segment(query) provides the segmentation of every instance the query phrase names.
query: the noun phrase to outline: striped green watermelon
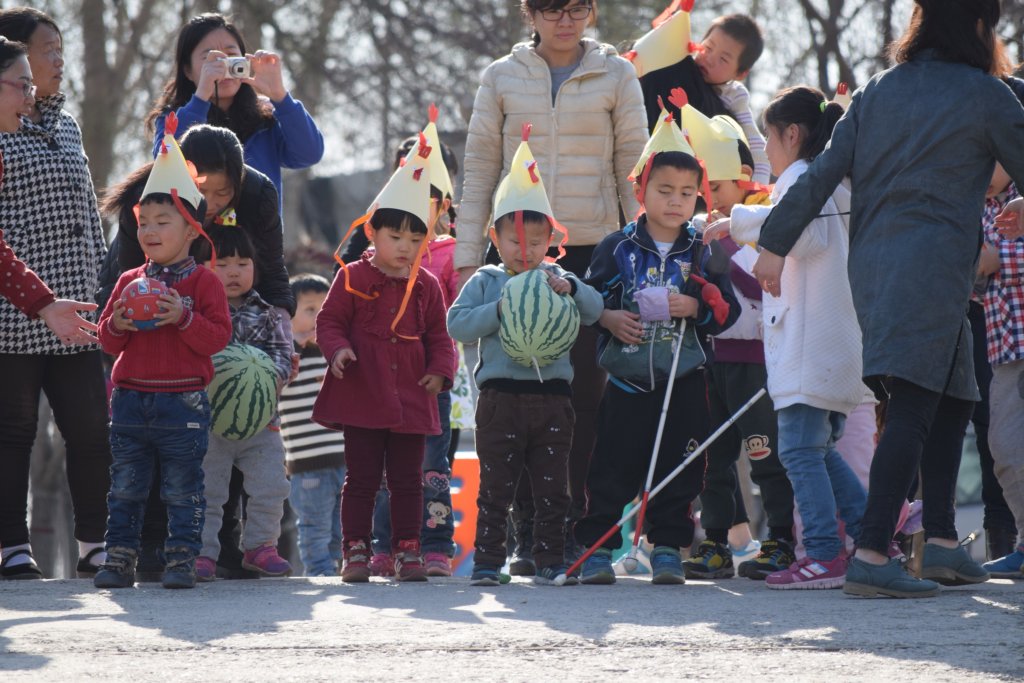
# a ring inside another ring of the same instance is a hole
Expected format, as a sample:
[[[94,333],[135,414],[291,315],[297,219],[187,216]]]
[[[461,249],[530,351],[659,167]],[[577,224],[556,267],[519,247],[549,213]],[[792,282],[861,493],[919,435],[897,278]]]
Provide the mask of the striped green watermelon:
[[[250,345],[232,343],[212,357],[215,374],[208,388],[208,393],[211,410],[211,428],[214,433],[231,440],[243,440],[253,436],[266,427],[275,413],[277,404],[275,368],[269,356],[261,350]]]
[[[540,269],[533,269],[510,278],[504,285],[501,300],[501,321],[499,336],[504,351],[515,362],[525,366],[538,368],[547,366],[568,352],[577,338],[580,322],[579,312],[571,296],[556,294],[548,283],[548,273]]]

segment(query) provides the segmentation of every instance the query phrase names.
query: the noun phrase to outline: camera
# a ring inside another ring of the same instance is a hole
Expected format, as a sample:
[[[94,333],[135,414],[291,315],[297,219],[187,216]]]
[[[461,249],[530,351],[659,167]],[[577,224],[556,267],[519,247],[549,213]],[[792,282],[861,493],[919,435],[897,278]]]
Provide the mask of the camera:
[[[248,58],[240,56],[241,57],[228,57],[220,60],[226,62],[227,66],[228,77],[236,79],[252,78],[252,69],[251,64]]]

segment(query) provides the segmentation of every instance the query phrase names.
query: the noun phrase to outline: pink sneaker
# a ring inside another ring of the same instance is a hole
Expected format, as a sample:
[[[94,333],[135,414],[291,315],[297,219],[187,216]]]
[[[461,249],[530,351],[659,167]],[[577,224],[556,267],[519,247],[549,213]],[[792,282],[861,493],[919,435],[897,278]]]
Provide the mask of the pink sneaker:
[[[374,553],[371,558],[369,563],[370,575],[380,577],[394,577],[394,562],[391,553]]]
[[[436,552],[426,552],[423,558],[426,569],[427,576],[434,577],[448,577],[452,576],[450,559],[444,553]]]
[[[195,567],[197,580],[201,582],[211,582],[215,580],[216,576],[216,561],[210,558],[203,556],[196,557]]]
[[[845,580],[847,560],[845,556],[841,555],[831,561],[819,561],[810,557],[806,557],[791,565],[787,569],[772,573],[766,577],[765,581],[769,589],[828,589],[841,588]]]
[[[293,570],[290,563],[279,555],[276,545],[268,543],[251,550],[245,551],[242,562],[242,567],[260,573],[261,575],[274,577],[289,576]]]

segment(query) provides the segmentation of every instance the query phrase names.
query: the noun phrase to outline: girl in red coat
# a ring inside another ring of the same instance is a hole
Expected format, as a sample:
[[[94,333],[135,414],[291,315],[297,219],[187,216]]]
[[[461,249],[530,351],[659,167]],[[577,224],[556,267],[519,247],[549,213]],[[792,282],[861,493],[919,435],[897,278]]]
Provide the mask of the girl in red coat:
[[[316,322],[317,340],[331,366],[313,408],[313,420],[327,427],[345,431],[347,469],[341,507],[344,559],[342,579],[349,582],[368,582],[372,515],[375,497],[384,476],[391,495],[392,545],[396,575],[399,581],[426,580],[419,539],[422,520],[422,468],[426,435],[441,433],[436,394],[450,387],[455,368],[455,350],[446,330],[444,298],[436,277],[419,267],[426,249],[430,206],[429,148],[423,137],[378,196],[366,217],[354,222],[353,228],[366,221],[366,233],[375,246],[373,254],[339,270]]]

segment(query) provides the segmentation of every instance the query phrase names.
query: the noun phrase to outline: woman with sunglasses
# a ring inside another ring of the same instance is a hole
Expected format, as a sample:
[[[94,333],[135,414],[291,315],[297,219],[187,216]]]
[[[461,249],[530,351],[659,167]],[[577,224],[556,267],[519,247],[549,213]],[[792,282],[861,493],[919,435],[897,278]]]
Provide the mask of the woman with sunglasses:
[[[27,66],[17,74],[7,69],[0,85],[0,109],[7,109],[0,133],[0,156],[5,164],[0,192],[0,222],[8,245],[59,297],[92,303],[106,248],[94,191],[78,124],[63,108],[65,97],[60,91],[64,66],[62,36],[53,19],[38,10],[22,7],[0,11],[0,36],[27,46]],[[27,520],[27,506],[30,456],[36,436],[40,394],[44,391],[65,444],[68,479],[74,510],[79,576],[91,576],[102,559],[110,460],[105,386],[99,349],[77,326],[58,338],[41,321],[32,319],[6,299],[0,299],[0,375],[5,379],[0,398],[0,579],[38,579],[42,575],[32,556]],[[14,289],[16,301],[25,287],[39,283],[26,284]]]
[[[597,0],[521,0],[521,11],[532,31],[532,41],[516,44],[510,53],[485,68],[469,125],[459,229],[454,261],[462,283],[484,262],[493,196],[499,180],[508,173],[525,124],[533,124],[529,140],[544,179],[554,213],[566,229],[570,241],[559,264],[581,278],[586,273],[595,244],[621,227],[620,213],[631,218],[639,210],[628,177],[648,138],[647,120],[640,84],[633,66],[618,55],[614,47],[583,37],[585,29],[597,23]],[[583,516],[585,470],[594,444],[597,410],[606,378],[596,363],[596,335],[590,328],[583,328],[573,349],[575,432],[570,459],[571,519]],[[518,557],[512,568],[513,573],[533,574],[529,550],[532,539],[532,497],[528,482],[519,482],[521,513],[516,521]]]

